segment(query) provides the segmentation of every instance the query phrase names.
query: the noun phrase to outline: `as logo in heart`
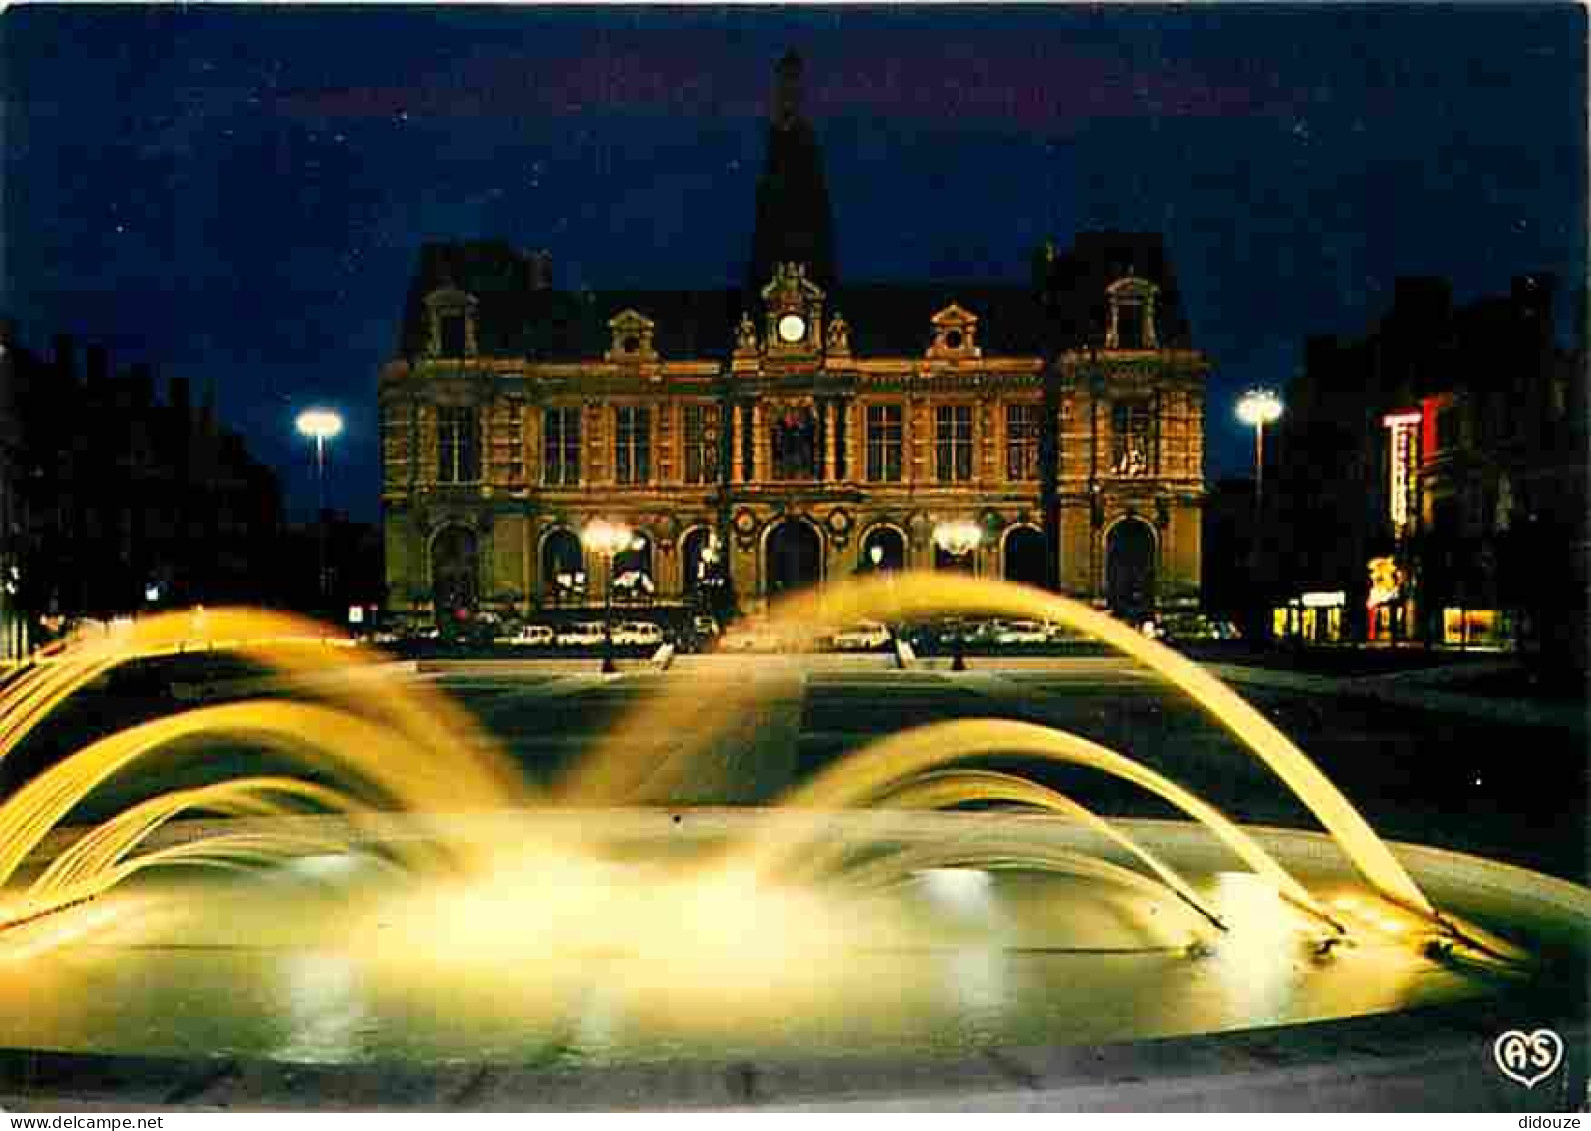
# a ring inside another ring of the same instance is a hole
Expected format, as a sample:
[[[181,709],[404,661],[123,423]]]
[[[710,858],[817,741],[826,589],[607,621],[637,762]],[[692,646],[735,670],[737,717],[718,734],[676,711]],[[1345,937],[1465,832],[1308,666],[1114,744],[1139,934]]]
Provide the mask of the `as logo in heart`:
[[[1501,1073],[1530,1089],[1549,1076],[1561,1065],[1564,1054],[1564,1045],[1560,1036],[1552,1030],[1543,1028],[1527,1034],[1518,1030],[1510,1030],[1498,1036],[1493,1045],[1494,1058]]]

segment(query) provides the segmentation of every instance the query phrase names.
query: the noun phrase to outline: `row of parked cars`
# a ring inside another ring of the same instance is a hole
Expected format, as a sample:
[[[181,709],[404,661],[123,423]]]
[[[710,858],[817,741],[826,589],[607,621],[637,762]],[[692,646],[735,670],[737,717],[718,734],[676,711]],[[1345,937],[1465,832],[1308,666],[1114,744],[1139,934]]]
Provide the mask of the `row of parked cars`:
[[[655,648],[671,640],[685,648],[709,648],[723,652],[878,651],[890,646],[898,636],[920,653],[954,647],[982,649],[1037,647],[1081,640],[1079,632],[1057,622],[1022,619],[952,617],[896,626],[870,620],[844,625],[777,626],[761,619],[742,620],[723,631],[712,616],[695,616],[677,633],[649,620],[614,620],[611,637],[615,646]],[[549,648],[595,648],[603,645],[606,631],[602,620],[587,620],[557,626],[534,623],[516,627],[498,622],[471,624],[471,640],[509,646]],[[1230,622],[1213,620],[1202,614],[1176,614],[1139,625],[1147,637],[1178,643],[1237,639],[1237,632]],[[444,634],[433,628],[420,634],[419,639],[440,639]],[[373,638],[377,644],[398,642],[396,637],[380,634]]]
[[[496,643],[521,646],[544,647],[590,647],[602,645],[607,635],[604,621],[584,621],[570,623],[557,627],[541,624],[525,625],[513,634],[496,637]],[[614,621],[612,628],[612,641],[617,646],[661,646],[665,640],[665,633],[661,626],[653,622],[634,620]]]
[[[1079,631],[1057,622],[1022,619],[952,617],[892,627],[877,621],[863,621],[841,627],[827,626],[776,626],[760,621],[744,621],[728,629],[718,646],[720,651],[875,651],[890,645],[898,636],[919,653],[954,647],[983,649],[1037,647],[1079,642],[1086,638]],[[1137,627],[1148,637],[1172,643],[1183,643],[1237,639],[1237,630],[1230,622],[1214,620],[1201,614],[1179,614],[1160,620],[1147,620]]]

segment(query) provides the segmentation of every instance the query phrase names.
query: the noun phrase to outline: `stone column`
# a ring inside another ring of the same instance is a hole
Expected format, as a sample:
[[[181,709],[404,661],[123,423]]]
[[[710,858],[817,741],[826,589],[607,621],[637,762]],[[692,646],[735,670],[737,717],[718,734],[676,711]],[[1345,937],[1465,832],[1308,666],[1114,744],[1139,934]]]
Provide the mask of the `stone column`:
[[[760,398],[752,404],[752,419],[753,459],[752,478],[767,482],[771,478],[771,468],[769,462],[770,450],[762,405]]]
[[[852,482],[862,482],[865,478],[864,456],[865,452],[865,414],[861,405],[856,398],[852,396],[842,408],[848,414],[847,434],[847,479]]]
[[[745,482],[744,455],[744,418],[743,405],[737,401],[730,401],[728,407],[728,420],[731,445],[731,482],[737,484]]]
[[[831,400],[821,400],[819,404],[824,449],[823,454],[823,479],[827,482],[831,482],[835,479],[836,467],[836,427],[837,415],[835,411],[836,405]]]

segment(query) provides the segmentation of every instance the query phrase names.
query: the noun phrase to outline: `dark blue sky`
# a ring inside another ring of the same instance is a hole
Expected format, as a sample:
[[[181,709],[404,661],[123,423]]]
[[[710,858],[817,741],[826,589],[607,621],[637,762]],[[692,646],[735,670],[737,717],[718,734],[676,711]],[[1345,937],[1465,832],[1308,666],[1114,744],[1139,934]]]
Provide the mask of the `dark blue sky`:
[[[1191,8],[561,8],[13,7],[4,14],[4,309],[34,346],[58,331],[109,344],[119,364],[147,358],[164,374],[216,380],[222,412],[283,475],[295,513],[314,505],[310,458],[290,428],[297,407],[323,399],[346,409],[350,430],[334,451],[332,502],[366,518],[376,515],[375,377],[391,350],[417,246],[426,239],[493,237],[552,251],[558,285],[696,287],[738,282],[747,256],[773,61],[792,45],[808,57],[807,108],[824,147],[845,279],[1022,278],[1038,241],[1102,225],[1165,232],[1198,344],[1214,359],[1208,421],[1211,476],[1244,471],[1250,442],[1229,407],[1247,384],[1283,384],[1297,369],[1305,334],[1360,332],[1385,309],[1396,274],[1446,274],[1461,301],[1507,288],[1510,275],[1544,268],[1577,286],[1586,256],[1586,20],[1573,4],[1494,6],[1202,6]]]

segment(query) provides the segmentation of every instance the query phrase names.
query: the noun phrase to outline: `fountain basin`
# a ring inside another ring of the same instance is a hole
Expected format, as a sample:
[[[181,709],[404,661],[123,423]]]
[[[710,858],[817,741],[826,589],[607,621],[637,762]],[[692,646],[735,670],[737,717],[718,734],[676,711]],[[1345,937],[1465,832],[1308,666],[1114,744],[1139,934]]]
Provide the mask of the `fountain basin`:
[[[437,836],[506,845],[532,837],[555,885],[414,903],[352,857],[308,857],[264,879],[147,874],[91,903],[9,933],[1,947],[0,1107],[99,1101],[113,1106],[708,1107],[739,1104],[926,1108],[1301,1107],[1557,1109],[1585,1095],[1585,962],[1591,891],[1486,859],[1410,845],[1391,846],[1437,906],[1543,956],[1528,973],[1424,953],[1425,925],[1366,892],[1330,838],[1296,830],[1249,828],[1261,845],[1341,914],[1350,938],[1320,954],[1321,926],[1278,899],[1199,826],[1173,821],[1116,822],[1182,872],[1232,925],[1191,958],[1177,905],[1067,876],[950,871],[895,888],[878,916],[927,926],[897,933],[845,923],[813,934],[823,908],[730,899],[705,913],[716,937],[669,928],[682,914],[639,869],[658,857],[688,860],[733,835],[811,835],[860,847],[947,842],[998,822],[1036,845],[1070,848],[1127,865],[1120,848],[1069,821],[1004,813],[680,811],[629,809],[388,818],[351,828],[341,817],[294,819],[338,826],[355,841]],[[1566,1064],[1554,1078],[1528,1090],[1500,1075],[1490,1057],[1499,1032],[1553,1026],[1567,1042]],[[609,935],[567,929],[553,902],[574,876],[582,905],[607,898]],[[215,832],[216,823],[180,821],[159,831],[165,841]],[[624,919],[644,893],[652,909]]]

